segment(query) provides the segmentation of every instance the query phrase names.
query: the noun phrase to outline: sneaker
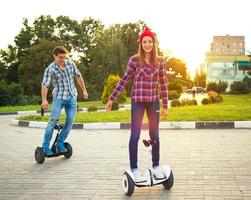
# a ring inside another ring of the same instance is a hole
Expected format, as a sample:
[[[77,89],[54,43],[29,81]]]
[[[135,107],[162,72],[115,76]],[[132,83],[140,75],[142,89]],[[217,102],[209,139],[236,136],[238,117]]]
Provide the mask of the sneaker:
[[[66,153],[68,151],[67,148],[65,148],[64,144],[57,142],[56,145],[57,148],[60,153]]]
[[[44,153],[44,154],[48,156],[53,155],[53,154],[52,150],[48,147],[44,147],[42,148]]]
[[[132,170],[135,180],[135,182],[145,182],[146,181],[145,177],[143,177],[141,176],[139,171],[138,168],[136,168],[132,169]]]
[[[158,179],[162,179],[165,178],[165,175],[164,175],[160,166],[155,166],[153,169],[154,176]]]

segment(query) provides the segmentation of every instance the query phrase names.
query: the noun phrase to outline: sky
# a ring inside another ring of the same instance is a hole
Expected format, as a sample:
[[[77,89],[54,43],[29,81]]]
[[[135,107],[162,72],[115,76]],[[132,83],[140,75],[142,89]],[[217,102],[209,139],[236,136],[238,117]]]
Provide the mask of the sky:
[[[182,60],[186,63],[189,73],[193,76],[196,70],[205,59],[205,53],[210,50],[210,45],[214,35],[240,35],[245,36],[245,44],[246,50],[251,50],[251,28],[250,24],[251,8],[251,1],[247,0],[143,0],[85,0],[9,0],[1,2],[0,23],[1,30],[0,33],[0,49],[6,49],[8,44],[14,44],[14,38],[20,31],[22,27],[23,18],[28,18],[31,24],[35,19],[41,15],[50,15],[55,18],[61,15],[68,16],[72,19],[79,20],[89,17],[99,20],[106,26],[118,23],[122,24],[131,22],[133,23],[142,20],[157,34],[161,49],[170,52],[170,56],[174,56]]]

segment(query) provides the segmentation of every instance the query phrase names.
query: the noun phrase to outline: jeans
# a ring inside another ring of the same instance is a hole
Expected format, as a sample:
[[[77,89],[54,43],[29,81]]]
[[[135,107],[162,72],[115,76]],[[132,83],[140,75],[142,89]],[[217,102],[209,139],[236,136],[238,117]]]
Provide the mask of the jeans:
[[[54,129],[55,126],[57,122],[60,118],[62,109],[64,106],[66,115],[66,120],[63,128],[60,133],[59,138],[58,136],[57,142],[63,143],[67,137],[73,124],[77,109],[77,101],[71,95],[67,100],[59,99],[55,97],[53,99],[51,112],[50,117],[50,121],[49,121],[45,130],[43,144],[42,146],[45,147],[49,147],[52,136]]]
[[[145,109],[146,111],[148,120],[149,128],[149,135],[151,139],[156,141],[156,143],[152,148],[152,162],[153,167],[160,165],[159,164],[159,151],[160,147],[159,142],[159,129],[160,107],[160,103],[158,102],[132,102],[131,107],[131,134],[129,144],[129,149],[130,165],[131,169],[138,168],[137,163],[138,143],[141,129],[142,121],[144,115]]]

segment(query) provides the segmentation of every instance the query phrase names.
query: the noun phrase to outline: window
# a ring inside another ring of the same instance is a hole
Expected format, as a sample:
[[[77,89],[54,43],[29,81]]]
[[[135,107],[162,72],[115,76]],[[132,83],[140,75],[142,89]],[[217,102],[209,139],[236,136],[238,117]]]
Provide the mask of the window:
[[[219,76],[219,70],[213,70],[212,75],[213,76]]]

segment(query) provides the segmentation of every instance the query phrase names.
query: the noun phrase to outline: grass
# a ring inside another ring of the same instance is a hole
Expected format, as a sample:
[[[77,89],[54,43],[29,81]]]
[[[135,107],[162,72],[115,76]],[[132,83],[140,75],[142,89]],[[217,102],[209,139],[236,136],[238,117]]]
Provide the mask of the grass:
[[[247,121],[251,120],[251,94],[246,95],[223,95],[223,102],[221,103],[205,105],[197,106],[189,106],[173,107],[169,108],[169,116],[167,120],[160,119],[163,121]],[[101,122],[130,122],[130,111],[113,111],[109,112],[98,112],[78,113],[75,119],[76,123]],[[23,117],[19,117],[19,119],[28,120],[44,121],[48,121],[49,115],[42,118],[39,116],[25,116]],[[65,115],[62,115],[62,122],[65,118]],[[145,123],[147,120],[146,116],[144,116]]]
[[[23,111],[39,110],[41,109],[41,105],[28,105],[24,106],[8,106],[0,107],[0,112],[6,112]],[[105,106],[106,105],[101,102],[103,101],[86,101],[84,102],[78,102],[78,107],[81,108],[86,108],[92,105],[94,105],[98,107],[103,106]],[[129,104],[130,102],[130,98],[127,98],[127,102],[123,103],[125,104]],[[51,108],[51,105],[50,106]]]

